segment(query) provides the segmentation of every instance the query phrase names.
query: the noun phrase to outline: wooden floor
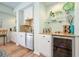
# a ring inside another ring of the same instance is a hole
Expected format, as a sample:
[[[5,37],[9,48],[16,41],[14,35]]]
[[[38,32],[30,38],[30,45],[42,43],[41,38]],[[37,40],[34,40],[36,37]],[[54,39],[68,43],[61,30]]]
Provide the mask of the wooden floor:
[[[26,48],[20,46],[16,46],[16,44],[11,42],[12,43],[8,43],[4,46],[5,45],[0,45],[0,48],[4,49],[7,53],[9,56],[10,57],[42,57],[40,56],[39,56],[33,53],[33,51]]]

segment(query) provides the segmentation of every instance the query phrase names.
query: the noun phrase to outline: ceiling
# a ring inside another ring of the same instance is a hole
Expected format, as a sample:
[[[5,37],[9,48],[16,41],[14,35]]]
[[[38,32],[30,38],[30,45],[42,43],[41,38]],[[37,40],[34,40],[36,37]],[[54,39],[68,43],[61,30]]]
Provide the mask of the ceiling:
[[[9,7],[14,8],[18,6],[21,2],[0,2],[3,4]]]
[[[58,4],[59,3],[63,3],[61,2],[43,2],[41,3],[48,7],[54,5]]]
[[[45,6],[49,6],[57,4],[59,2],[42,2]]]
[[[9,7],[14,8],[15,8],[23,2],[0,2],[3,4]],[[57,4],[59,2],[41,2],[45,5],[48,6]]]

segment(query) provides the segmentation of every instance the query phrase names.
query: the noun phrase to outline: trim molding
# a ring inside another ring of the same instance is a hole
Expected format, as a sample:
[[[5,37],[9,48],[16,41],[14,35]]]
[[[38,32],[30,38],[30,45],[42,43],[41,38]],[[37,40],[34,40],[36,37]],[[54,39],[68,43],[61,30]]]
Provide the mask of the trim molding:
[[[38,55],[40,55],[40,52],[36,51],[32,52]]]

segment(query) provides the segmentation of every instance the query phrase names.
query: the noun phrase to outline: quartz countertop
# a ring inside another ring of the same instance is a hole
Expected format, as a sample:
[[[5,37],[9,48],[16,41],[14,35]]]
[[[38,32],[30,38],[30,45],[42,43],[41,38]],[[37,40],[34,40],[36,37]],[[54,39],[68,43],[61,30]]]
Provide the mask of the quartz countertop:
[[[52,33],[48,34],[42,33],[38,33],[40,34],[49,35],[56,36],[60,36],[71,37],[79,37],[79,35],[69,34],[57,33]]]

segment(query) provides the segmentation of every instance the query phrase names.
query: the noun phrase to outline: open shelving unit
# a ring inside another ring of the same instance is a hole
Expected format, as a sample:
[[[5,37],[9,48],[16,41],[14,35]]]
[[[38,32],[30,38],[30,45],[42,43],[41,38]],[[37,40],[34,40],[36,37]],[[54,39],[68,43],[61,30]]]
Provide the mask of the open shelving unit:
[[[32,32],[32,23],[33,19],[27,19],[26,18],[25,23],[26,24],[20,25],[20,32]]]

